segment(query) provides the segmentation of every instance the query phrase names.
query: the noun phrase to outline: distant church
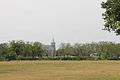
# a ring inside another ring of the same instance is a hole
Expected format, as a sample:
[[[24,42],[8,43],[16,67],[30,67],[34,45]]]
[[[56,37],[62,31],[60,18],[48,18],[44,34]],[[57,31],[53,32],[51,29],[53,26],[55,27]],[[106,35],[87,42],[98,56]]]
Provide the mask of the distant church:
[[[54,40],[54,39],[53,37],[51,44],[52,45],[43,45],[43,49],[47,52],[44,53],[44,56],[56,56],[56,44]]]

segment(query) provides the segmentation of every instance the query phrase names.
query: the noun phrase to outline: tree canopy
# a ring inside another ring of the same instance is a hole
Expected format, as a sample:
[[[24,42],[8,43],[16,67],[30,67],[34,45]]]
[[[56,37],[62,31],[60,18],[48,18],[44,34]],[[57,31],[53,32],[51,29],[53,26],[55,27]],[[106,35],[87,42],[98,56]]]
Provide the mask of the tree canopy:
[[[101,4],[103,9],[105,9],[105,11],[102,15],[105,22],[104,26],[105,26],[104,30],[113,31],[118,35],[120,35],[120,0],[107,0],[106,2],[102,2]]]

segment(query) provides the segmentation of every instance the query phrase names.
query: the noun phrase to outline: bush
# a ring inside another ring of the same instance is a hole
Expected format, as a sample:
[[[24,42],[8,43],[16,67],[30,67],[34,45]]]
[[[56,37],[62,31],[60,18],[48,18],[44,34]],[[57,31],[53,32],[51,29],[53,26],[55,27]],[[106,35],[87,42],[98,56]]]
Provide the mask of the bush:
[[[97,57],[86,57],[87,60],[99,60],[101,58]]]
[[[72,57],[72,60],[86,60],[86,57],[82,57],[76,56],[78,57]]]
[[[120,58],[118,57],[111,57],[106,59],[110,60],[120,60]]]
[[[18,56],[17,59],[18,60],[26,60],[26,58],[22,56]]]

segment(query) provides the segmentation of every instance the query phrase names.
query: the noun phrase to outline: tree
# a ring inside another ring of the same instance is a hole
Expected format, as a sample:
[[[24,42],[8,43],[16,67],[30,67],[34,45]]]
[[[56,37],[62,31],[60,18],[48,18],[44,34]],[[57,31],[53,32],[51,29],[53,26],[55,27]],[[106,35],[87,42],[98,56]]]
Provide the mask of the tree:
[[[9,52],[9,48],[7,43],[1,43],[0,46],[0,56],[4,56]]]
[[[74,50],[75,56],[81,56],[82,49],[81,48],[82,45],[77,43],[74,45]]]
[[[104,26],[106,27],[104,29],[109,31],[113,31],[118,35],[120,35],[120,0],[107,0],[106,2],[102,2],[101,4],[103,9],[107,10],[102,14],[103,16],[103,18],[105,22]]]
[[[25,42],[21,40],[17,40],[19,41],[12,41],[10,42],[10,46],[12,51],[16,52],[17,55],[19,55],[23,56],[24,54],[24,52]]]
[[[32,54],[33,52],[32,56],[33,58],[36,57],[40,57],[41,56],[42,58],[43,49],[42,48],[42,44],[39,42],[34,42],[32,48]]]
[[[12,51],[6,55],[6,59],[9,61],[12,60],[16,60],[17,56],[16,52]]]
[[[23,50],[24,52],[23,56],[26,57],[31,57],[32,55],[32,48],[33,50],[31,43],[29,42],[28,41],[25,45]]]
[[[59,49],[57,50],[57,54],[58,54],[65,57],[66,53],[65,55],[65,50],[66,44],[65,43],[61,43]]]
[[[71,56],[73,55],[73,48],[71,44],[69,43],[68,42],[65,46],[65,48],[64,52],[68,58],[68,56]]]

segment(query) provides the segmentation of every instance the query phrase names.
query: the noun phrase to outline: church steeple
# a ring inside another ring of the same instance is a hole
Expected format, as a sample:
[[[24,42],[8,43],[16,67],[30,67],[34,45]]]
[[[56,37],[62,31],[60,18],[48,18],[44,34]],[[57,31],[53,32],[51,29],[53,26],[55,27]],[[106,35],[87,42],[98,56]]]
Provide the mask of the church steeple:
[[[51,45],[55,47],[55,45],[54,36],[52,39]]]
[[[54,40],[54,38],[53,36],[51,44],[53,52],[54,55],[56,51],[56,44]]]
[[[54,36],[52,39],[53,43],[54,41]]]

